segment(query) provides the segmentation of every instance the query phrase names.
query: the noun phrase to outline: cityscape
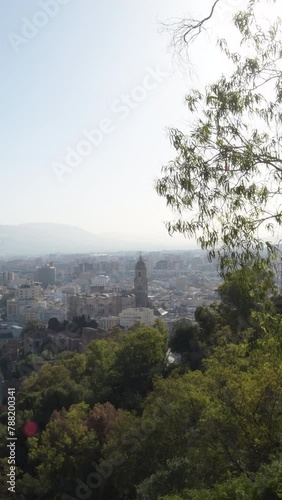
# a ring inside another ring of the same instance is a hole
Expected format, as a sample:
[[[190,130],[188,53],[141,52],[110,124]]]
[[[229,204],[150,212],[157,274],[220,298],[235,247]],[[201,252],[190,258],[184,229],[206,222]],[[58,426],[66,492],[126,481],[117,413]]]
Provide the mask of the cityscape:
[[[112,254],[66,255],[49,255],[49,258],[25,258],[2,261],[1,284],[1,306],[0,337],[2,352],[10,353],[12,361],[19,361],[22,332],[27,325],[36,323],[47,329],[49,321],[55,319],[61,324],[83,315],[87,321],[95,320],[97,324],[96,328],[85,327],[82,335],[77,337],[62,330],[61,334],[64,339],[64,350],[82,351],[90,341],[113,333],[117,327],[126,330],[139,321],[143,324],[152,325],[157,318],[161,318],[167,325],[170,331],[174,322],[182,318],[193,320],[195,311],[199,305],[212,303],[216,298],[216,290],[220,281],[215,262],[208,262],[206,253],[199,251],[177,252],[145,252],[139,255],[135,252]],[[24,354],[40,352],[48,332],[38,330],[37,335],[33,332],[24,334]]]

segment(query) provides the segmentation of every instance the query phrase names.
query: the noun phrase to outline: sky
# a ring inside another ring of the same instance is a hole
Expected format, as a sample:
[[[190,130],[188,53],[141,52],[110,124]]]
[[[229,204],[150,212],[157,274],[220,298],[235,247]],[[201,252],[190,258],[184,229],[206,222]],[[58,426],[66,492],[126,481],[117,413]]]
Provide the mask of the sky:
[[[103,2],[91,0],[0,0],[1,11],[0,30],[1,41],[0,58],[2,62],[1,81],[1,118],[2,156],[0,224],[11,224],[51,222],[75,225],[94,233],[118,233],[141,236],[177,248],[187,246],[188,242],[181,235],[169,238],[163,222],[173,219],[174,215],[154,190],[154,182],[161,174],[161,167],[174,158],[174,151],[169,142],[167,129],[173,126],[185,131],[190,121],[183,97],[193,87],[202,86],[221,74],[225,63],[218,49],[214,48],[215,36],[230,34],[232,13],[246,5],[246,0],[225,0],[221,9],[210,23],[210,29],[195,45],[191,53],[191,65],[180,64],[169,49],[170,35],[162,29],[161,22],[169,22],[174,18],[193,15],[200,18],[209,12],[212,0],[195,1],[189,0],[107,0]]]

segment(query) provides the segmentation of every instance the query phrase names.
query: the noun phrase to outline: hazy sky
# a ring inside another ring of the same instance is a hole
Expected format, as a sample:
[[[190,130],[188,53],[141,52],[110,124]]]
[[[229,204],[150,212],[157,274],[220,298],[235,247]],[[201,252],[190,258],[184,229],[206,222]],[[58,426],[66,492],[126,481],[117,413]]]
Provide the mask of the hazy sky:
[[[229,32],[232,11],[247,4],[245,0],[227,0],[212,21],[213,29],[195,45],[192,59],[195,69],[192,73],[177,64],[168,48],[170,38],[167,33],[161,33],[158,21],[190,14],[199,17],[211,9],[212,0],[134,0],[1,0],[1,59],[3,68],[1,73],[2,157],[0,224],[16,224],[28,222],[55,222],[72,224],[95,233],[107,232],[151,235],[152,240],[170,241],[162,222],[174,217],[154,190],[154,180],[160,175],[162,165],[174,157],[166,132],[168,126],[177,126],[184,130],[190,119],[184,103],[184,95],[191,87],[201,85],[221,73],[223,69],[221,56],[213,47],[212,40],[215,33],[225,34]],[[176,248],[184,238],[178,237],[174,239]],[[79,156],[72,153],[79,150]]]

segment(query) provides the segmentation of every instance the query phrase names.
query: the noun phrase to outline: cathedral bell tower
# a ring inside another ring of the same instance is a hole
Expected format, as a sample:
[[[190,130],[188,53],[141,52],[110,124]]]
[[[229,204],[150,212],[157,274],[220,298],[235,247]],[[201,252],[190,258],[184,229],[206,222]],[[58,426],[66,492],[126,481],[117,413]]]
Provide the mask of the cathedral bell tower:
[[[141,256],[140,257],[135,267],[134,289],[135,301],[136,302],[135,307],[148,307],[148,286],[147,273],[146,266]]]

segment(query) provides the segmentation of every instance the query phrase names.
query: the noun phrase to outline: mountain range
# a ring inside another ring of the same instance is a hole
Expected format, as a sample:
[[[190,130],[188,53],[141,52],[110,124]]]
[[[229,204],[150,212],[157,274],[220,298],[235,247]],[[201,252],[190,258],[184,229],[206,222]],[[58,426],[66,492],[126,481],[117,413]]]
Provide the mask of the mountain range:
[[[150,235],[128,235],[117,233],[110,233],[94,234],[72,225],[51,223],[27,223],[29,224],[9,225],[0,225],[0,256],[30,256],[45,255],[51,253],[73,254],[76,253],[89,253],[150,250],[160,250],[170,246],[171,238],[166,237],[161,240],[150,241]],[[186,240],[185,248],[189,247]],[[168,245],[164,242],[168,240]],[[183,248],[183,243],[179,246]]]

